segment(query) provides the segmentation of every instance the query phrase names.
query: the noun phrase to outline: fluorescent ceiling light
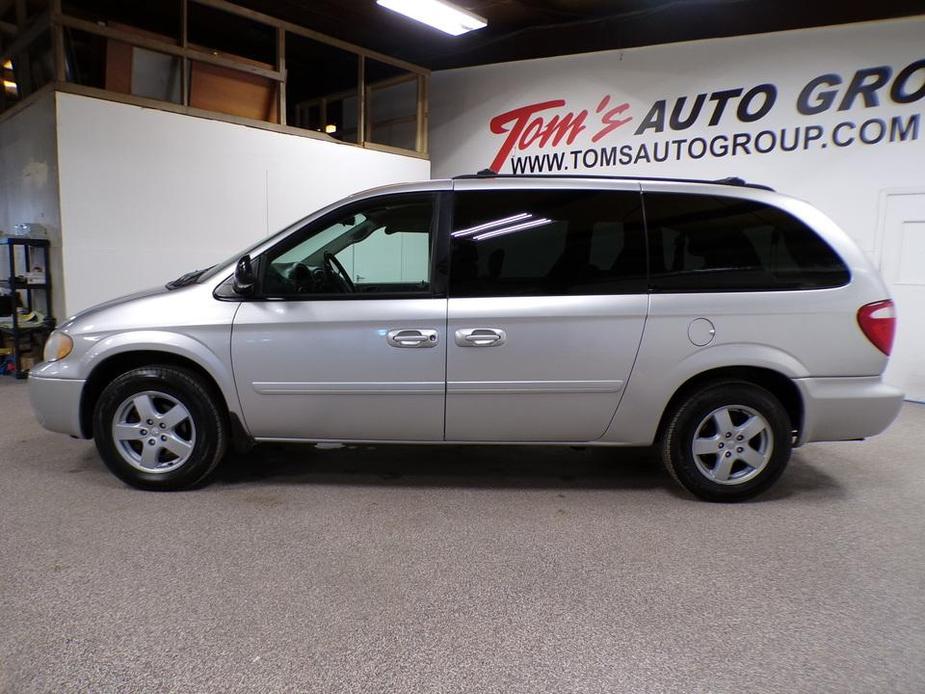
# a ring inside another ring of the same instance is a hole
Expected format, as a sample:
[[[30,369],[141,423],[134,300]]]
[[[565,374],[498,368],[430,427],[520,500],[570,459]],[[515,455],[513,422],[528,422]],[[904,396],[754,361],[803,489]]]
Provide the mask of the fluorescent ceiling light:
[[[431,26],[453,36],[457,36],[487,26],[487,20],[444,0],[377,0],[377,4],[381,6]]]

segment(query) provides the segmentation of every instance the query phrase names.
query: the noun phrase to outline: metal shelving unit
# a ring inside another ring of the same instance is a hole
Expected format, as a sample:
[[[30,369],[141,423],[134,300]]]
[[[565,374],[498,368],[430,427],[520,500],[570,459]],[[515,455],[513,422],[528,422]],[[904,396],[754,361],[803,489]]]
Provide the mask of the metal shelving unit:
[[[30,349],[35,343],[35,337],[46,335],[54,329],[55,321],[51,314],[52,308],[52,279],[49,254],[50,242],[46,239],[39,239],[24,237],[2,237],[0,241],[0,246],[6,246],[8,259],[9,279],[0,281],[0,288],[8,289],[12,298],[11,325],[0,325],[0,332],[4,343],[11,341],[15,366],[15,376],[20,379],[26,378],[29,373],[22,368],[23,339],[28,338]],[[31,283],[24,280],[17,280],[16,249],[23,248],[26,271],[32,267],[33,253],[40,250],[43,254],[45,281],[41,283]],[[29,313],[34,310],[34,296],[36,292],[43,292],[47,311],[45,319],[40,324],[21,325],[18,308],[23,292],[25,296],[24,306]]]

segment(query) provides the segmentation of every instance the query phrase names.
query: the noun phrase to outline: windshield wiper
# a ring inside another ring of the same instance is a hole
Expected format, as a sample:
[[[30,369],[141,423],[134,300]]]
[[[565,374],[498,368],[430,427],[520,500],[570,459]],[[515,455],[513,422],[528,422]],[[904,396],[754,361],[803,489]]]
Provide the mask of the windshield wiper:
[[[206,268],[187,273],[165,285],[168,290],[184,287],[194,283],[205,273],[215,266],[211,266]]]

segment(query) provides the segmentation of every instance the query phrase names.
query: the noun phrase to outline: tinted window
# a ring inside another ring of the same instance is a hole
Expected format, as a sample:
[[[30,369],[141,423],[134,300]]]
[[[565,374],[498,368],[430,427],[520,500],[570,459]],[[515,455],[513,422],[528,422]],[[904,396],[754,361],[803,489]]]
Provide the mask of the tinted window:
[[[840,286],[848,282],[850,275],[842,261],[827,244],[802,222],[782,210],[749,200],[690,194],[645,193],[646,222],[650,233],[652,288],[665,291],[717,291],[802,289]]]
[[[645,253],[640,194],[631,192],[579,190],[497,190],[459,192],[455,197],[451,252],[450,294],[459,297],[633,293],[646,291]]]
[[[363,202],[335,212],[309,225],[266,253],[262,261],[264,294],[268,296],[419,293],[430,290],[431,250],[433,246],[434,201],[432,195],[396,195]]]

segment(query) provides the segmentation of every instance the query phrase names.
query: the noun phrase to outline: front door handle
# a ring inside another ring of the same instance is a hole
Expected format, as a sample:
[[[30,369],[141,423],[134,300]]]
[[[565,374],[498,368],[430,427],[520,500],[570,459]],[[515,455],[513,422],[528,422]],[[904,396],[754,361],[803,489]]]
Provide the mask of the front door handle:
[[[388,331],[387,336],[387,341],[390,346],[401,348],[422,348],[435,347],[438,343],[438,335],[437,330],[425,329],[397,329]]]
[[[504,344],[506,340],[506,334],[504,330],[492,328],[473,328],[471,329],[460,329],[455,332],[455,341],[458,346],[465,347],[485,347],[498,346]]]

